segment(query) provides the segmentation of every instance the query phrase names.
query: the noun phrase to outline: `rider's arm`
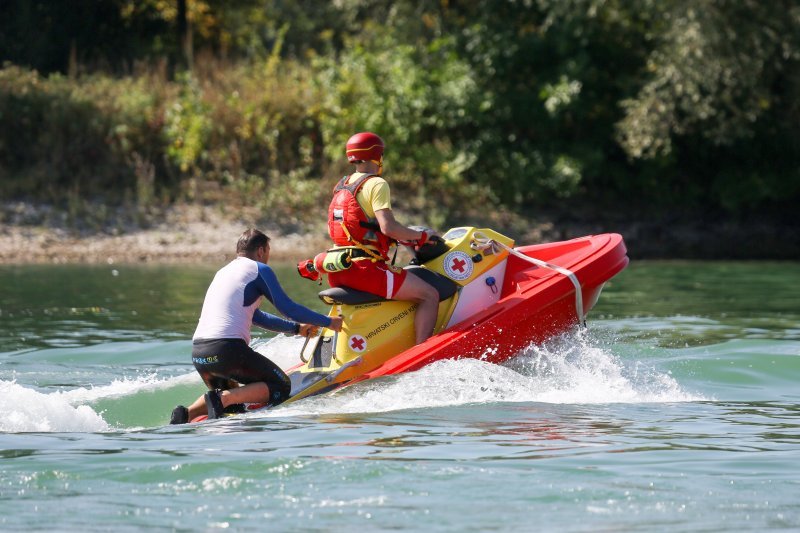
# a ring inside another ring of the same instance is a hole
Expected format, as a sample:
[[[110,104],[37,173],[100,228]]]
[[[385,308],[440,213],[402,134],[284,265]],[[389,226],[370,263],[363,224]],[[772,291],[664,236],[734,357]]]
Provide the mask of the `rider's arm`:
[[[299,329],[299,324],[293,321],[290,321],[263,311],[256,309],[253,315],[253,324],[264,329],[290,334],[297,334]]]
[[[422,239],[422,232],[411,229],[399,223],[394,217],[391,207],[391,195],[390,188],[387,182],[381,178],[377,179],[373,177],[373,180],[368,181],[363,190],[364,200],[368,203],[370,208],[378,222],[381,232],[385,235],[398,241],[416,241]],[[369,209],[367,213],[369,217]]]
[[[381,228],[381,232],[389,237],[399,241],[415,241],[421,239],[423,232],[411,229],[397,222],[391,209],[381,209],[375,211],[375,215]]]
[[[259,275],[257,281],[257,285],[267,299],[269,299],[273,304],[282,314],[299,323],[304,323],[327,327],[331,325],[331,319],[324,315],[317,313],[306,307],[291,300],[281,287],[273,270],[267,264],[259,263],[258,268]]]

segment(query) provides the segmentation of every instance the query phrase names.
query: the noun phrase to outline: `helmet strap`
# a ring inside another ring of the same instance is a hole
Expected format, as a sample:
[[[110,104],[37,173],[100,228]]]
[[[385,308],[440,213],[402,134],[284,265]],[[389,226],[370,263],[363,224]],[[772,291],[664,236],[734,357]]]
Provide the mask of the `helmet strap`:
[[[383,157],[381,156],[379,160],[371,160],[371,162],[375,163],[378,167],[378,171],[374,173],[377,176],[381,176],[383,169]]]

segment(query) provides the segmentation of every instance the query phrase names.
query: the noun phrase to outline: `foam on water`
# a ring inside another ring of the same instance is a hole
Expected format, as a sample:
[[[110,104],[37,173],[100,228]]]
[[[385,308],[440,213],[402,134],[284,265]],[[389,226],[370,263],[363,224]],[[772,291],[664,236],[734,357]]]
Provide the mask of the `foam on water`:
[[[401,409],[426,408],[496,402],[537,402],[566,404],[615,403],[657,403],[699,401],[708,399],[683,390],[673,377],[637,362],[623,362],[598,340],[585,331],[579,331],[555,339],[541,346],[531,345],[504,366],[473,359],[448,360],[435,363],[415,372],[374,381],[283,407],[276,411],[256,414],[251,416],[386,412]]]
[[[398,410],[499,402],[538,402],[563,404],[677,402],[707,400],[702,397],[686,392],[672,376],[635,360],[622,361],[600,339],[585,331],[579,331],[552,340],[540,346],[532,345],[504,365],[497,365],[474,359],[440,361],[418,371],[364,383],[269,411],[254,413],[249,416],[262,417],[320,414],[385,412]],[[0,421],[0,432],[100,432],[120,429],[111,426],[93,404],[111,399],[133,406],[133,396],[143,393],[173,390],[182,386],[199,394],[203,389],[199,376],[188,368],[186,374],[164,378],[155,373],[115,379],[109,384],[43,393],[11,381],[0,381],[0,412],[7,413]],[[302,338],[279,335],[270,339],[254,342],[254,348],[286,369],[298,365]]]
[[[83,405],[75,407],[60,393],[44,394],[10,381],[0,381],[0,412],[4,413],[0,421],[0,432],[84,432],[103,431],[108,429],[108,424],[90,407]]]
[[[700,401],[709,399],[685,391],[673,377],[648,365],[639,358],[633,361],[623,361],[610,350],[603,340],[599,339],[589,330],[583,329],[552,339],[541,346],[531,345],[516,358],[509,362],[508,366],[531,378],[533,384],[531,401],[554,403],[656,403]]]
[[[280,334],[271,338],[254,340],[251,344],[252,348],[267,357],[284,370],[287,370],[301,363],[300,352],[304,342],[303,338]],[[311,345],[315,340],[313,337],[309,342]]]
[[[110,398],[122,398],[143,392],[168,389],[178,385],[196,383],[199,379],[195,373],[163,379],[153,374],[135,378],[126,378],[115,380],[108,385],[85,388],[81,387],[74,389],[47,393],[28,388],[13,381],[0,381],[0,411],[5,414],[0,420],[0,432],[101,432],[113,429],[93,407],[87,404]]]
[[[110,399],[119,399],[125,403],[125,398],[143,393],[163,391],[187,385],[198,385],[198,393],[202,388],[202,382],[194,369],[189,369],[186,374],[164,378],[153,372],[139,376],[114,379],[111,383],[51,392],[46,392],[27,387],[12,380],[8,381],[0,380],[0,412],[5,413],[0,419],[0,432],[16,433],[33,432],[101,432],[115,430],[103,417],[103,412],[92,405],[97,402]],[[296,338],[280,335],[266,340],[256,340],[254,348],[272,359],[285,370],[300,363],[299,355],[303,340]]]
[[[62,396],[71,404],[88,403],[103,399],[122,397],[142,392],[167,389],[178,385],[196,382],[200,379],[196,374],[192,373],[180,376],[168,378],[160,378],[154,373],[135,378],[124,378],[114,380],[111,384],[103,386],[95,386],[88,388],[81,388],[55,393]]]

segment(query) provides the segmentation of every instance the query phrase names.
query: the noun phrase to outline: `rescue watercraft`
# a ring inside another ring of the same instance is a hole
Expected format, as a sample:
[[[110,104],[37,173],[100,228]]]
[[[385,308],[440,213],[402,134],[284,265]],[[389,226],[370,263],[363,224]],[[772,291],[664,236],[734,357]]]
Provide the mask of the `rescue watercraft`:
[[[416,257],[407,268],[436,287],[440,295],[439,313],[433,337],[415,346],[414,324],[415,302],[391,301],[374,295],[346,288],[328,288],[318,295],[330,307],[329,316],[341,315],[344,319],[341,333],[324,328],[318,337],[304,346],[300,356],[302,362],[287,371],[292,383],[290,402],[377,377],[412,371],[441,359],[474,358],[500,364],[529,346],[585,324],[587,314],[596,303],[605,283],[629,264],[623,237],[613,233],[586,236],[565,241],[515,247],[513,240],[493,230],[459,226],[449,230],[442,237],[416,251]],[[248,411],[264,407],[250,405]]]

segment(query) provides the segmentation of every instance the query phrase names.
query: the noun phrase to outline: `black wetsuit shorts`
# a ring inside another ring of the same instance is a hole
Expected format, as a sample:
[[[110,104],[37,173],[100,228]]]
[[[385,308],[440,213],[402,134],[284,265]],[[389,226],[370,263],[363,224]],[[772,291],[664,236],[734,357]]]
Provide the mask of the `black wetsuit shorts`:
[[[280,367],[254,350],[243,339],[230,339],[194,340],[192,351],[192,360],[197,371],[210,389],[226,390],[242,384],[265,382],[270,390],[270,405],[277,405],[289,398],[291,390],[291,380]]]

